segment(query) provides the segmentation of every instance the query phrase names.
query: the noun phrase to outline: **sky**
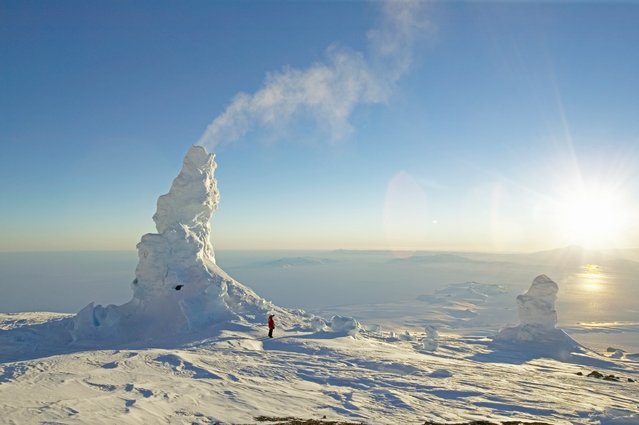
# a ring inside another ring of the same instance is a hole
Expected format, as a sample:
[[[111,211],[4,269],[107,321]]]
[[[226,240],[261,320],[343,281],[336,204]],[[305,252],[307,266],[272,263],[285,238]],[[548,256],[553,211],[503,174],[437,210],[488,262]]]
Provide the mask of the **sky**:
[[[152,218],[158,196],[167,192],[189,146],[198,143],[215,153],[221,202],[211,222],[215,249],[361,249],[492,251],[534,251],[576,244],[596,249],[639,247],[639,84],[639,2],[487,2],[223,1],[53,2],[0,0],[0,251],[133,250],[141,235],[155,231]]]

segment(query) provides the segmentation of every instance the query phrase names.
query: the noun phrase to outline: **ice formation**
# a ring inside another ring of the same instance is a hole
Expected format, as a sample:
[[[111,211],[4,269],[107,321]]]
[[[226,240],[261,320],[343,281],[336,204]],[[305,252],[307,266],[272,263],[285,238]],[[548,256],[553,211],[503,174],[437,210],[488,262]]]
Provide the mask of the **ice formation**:
[[[555,308],[555,302],[557,297],[558,285],[544,274],[535,278],[530,287],[525,293],[517,296],[517,303],[520,322],[518,326],[503,328],[493,340],[500,342],[534,343],[541,347],[543,344],[561,351],[579,345],[562,330],[556,328],[557,322],[557,312]]]
[[[422,341],[423,349],[427,351],[435,351],[438,347],[438,332],[435,327],[431,325],[427,325],[425,328],[425,335]]]
[[[310,325],[311,329],[316,332],[321,332],[325,330],[326,326],[326,324],[325,320],[320,317],[316,316],[315,316],[311,318]]]
[[[133,283],[133,299],[121,306],[110,305],[105,307],[91,303],[78,313],[75,318],[72,332],[74,339],[106,339],[115,338],[126,339],[155,337],[200,329],[227,320],[239,320],[263,323],[269,313],[276,313],[280,323],[290,320],[291,313],[276,307],[230,277],[216,265],[213,249],[210,240],[210,217],[218,205],[219,197],[214,173],[216,166],[214,156],[200,146],[192,146],[184,158],[182,170],[174,180],[169,192],[159,197],[157,204],[157,211],[153,217],[158,233],[145,234],[137,245],[139,260]]]
[[[379,324],[374,323],[370,324],[366,324],[364,327],[364,328],[367,332],[376,333],[381,333],[382,329],[381,325]]]
[[[452,377],[453,375],[451,371],[447,369],[436,369],[427,376],[429,376],[435,378],[445,378]]]
[[[558,285],[545,275],[540,275],[534,279],[533,283],[526,293],[517,296],[518,315],[522,325],[531,325],[543,330],[551,330],[555,328],[557,323],[557,313],[555,307],[555,302],[557,297]]]
[[[409,331],[407,330],[397,336],[399,337],[398,338],[403,341],[414,341],[416,340],[415,336],[411,335]]]
[[[360,324],[352,317],[336,315],[332,317],[330,325],[332,331],[337,333],[341,333],[352,336],[358,333],[360,328]]]

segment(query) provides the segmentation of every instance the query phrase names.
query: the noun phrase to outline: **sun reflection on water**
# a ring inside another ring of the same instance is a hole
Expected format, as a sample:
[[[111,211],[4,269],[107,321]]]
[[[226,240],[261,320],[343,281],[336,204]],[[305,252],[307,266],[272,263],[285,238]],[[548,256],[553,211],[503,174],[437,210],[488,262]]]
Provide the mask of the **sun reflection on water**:
[[[607,278],[601,266],[594,264],[587,264],[582,267],[581,272],[576,275],[580,287],[587,291],[596,292],[600,291],[605,288],[606,284]]]

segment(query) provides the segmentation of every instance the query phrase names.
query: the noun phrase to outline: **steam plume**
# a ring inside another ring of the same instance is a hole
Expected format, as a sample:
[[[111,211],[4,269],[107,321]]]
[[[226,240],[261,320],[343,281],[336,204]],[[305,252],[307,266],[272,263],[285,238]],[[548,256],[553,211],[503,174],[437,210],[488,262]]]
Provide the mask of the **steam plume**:
[[[384,103],[389,97],[395,83],[409,69],[412,59],[413,45],[418,36],[430,29],[430,24],[424,17],[424,2],[397,0],[382,3],[382,14],[379,26],[368,33],[368,51],[364,53],[333,45],[327,49],[325,62],[313,64],[306,69],[285,68],[280,71],[268,73],[263,87],[253,94],[241,93],[237,94],[223,112],[210,123],[198,142],[212,150],[221,143],[230,143],[236,141],[253,129],[285,129],[294,118],[310,117],[320,129],[328,133],[330,139],[337,140],[346,136],[352,131],[349,118],[354,108],[360,104]]]

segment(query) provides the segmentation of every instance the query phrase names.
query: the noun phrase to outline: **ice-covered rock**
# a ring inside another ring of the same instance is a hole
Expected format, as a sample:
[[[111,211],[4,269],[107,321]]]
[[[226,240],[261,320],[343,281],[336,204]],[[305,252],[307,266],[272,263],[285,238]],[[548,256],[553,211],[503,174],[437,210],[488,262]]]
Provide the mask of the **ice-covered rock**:
[[[428,324],[425,328],[425,335],[422,341],[424,351],[435,351],[438,347],[438,333],[435,327]]]
[[[437,378],[446,378],[451,377],[453,376],[452,372],[446,369],[437,369],[435,370],[429,374],[430,377]]]
[[[558,285],[545,275],[540,275],[534,279],[533,283],[526,293],[516,296],[519,318],[522,325],[531,325],[546,329],[554,329],[557,323],[557,313],[555,309],[555,302],[557,297]]]
[[[325,330],[327,325],[324,319],[320,317],[316,316],[315,316],[311,318],[310,325],[314,332],[321,332]]]
[[[352,317],[336,315],[332,317],[330,326],[332,331],[336,333],[341,333],[353,336],[358,333],[360,326],[357,320]]]
[[[122,339],[126,340],[162,336],[199,329],[227,320],[262,322],[267,313],[277,313],[280,323],[290,321],[292,314],[257,296],[252,290],[237,282],[216,265],[213,248],[210,241],[211,230],[209,221],[219,202],[219,196],[214,173],[216,166],[214,155],[209,153],[202,146],[192,146],[184,158],[182,170],[174,180],[168,193],[159,197],[156,212],[153,217],[158,233],[145,234],[137,245],[139,260],[133,283],[133,299],[124,305],[95,306],[92,302],[75,316],[72,333],[75,340],[88,339]]]
[[[423,350],[428,351],[436,351],[438,347],[438,344],[436,340],[426,339],[426,338],[422,340],[422,344]]]
[[[535,278],[530,287],[525,293],[516,297],[520,324],[516,326],[504,328],[495,336],[494,341],[499,342],[528,343],[545,352],[553,351],[556,356],[562,357],[566,355],[574,348],[579,347],[578,343],[571,338],[562,330],[556,328],[557,320],[557,312],[555,308],[555,302],[557,297],[558,285],[544,274]]]
[[[516,299],[518,308],[518,313],[520,321],[520,325],[513,327],[502,329],[495,339],[502,340],[533,341],[539,339],[545,339],[556,330],[557,316],[555,305],[558,289],[557,284],[545,275],[540,275],[534,279],[529,289],[524,294],[518,295]]]
[[[430,339],[437,339],[438,337],[438,333],[437,329],[433,326],[432,325],[429,325],[425,326],[425,338]]]
[[[610,354],[610,357],[616,359],[620,359],[624,357],[624,351],[622,350],[616,350]]]
[[[415,341],[415,336],[411,335],[409,331],[407,330],[402,333],[399,334],[399,339],[403,341]]]
[[[381,333],[382,331],[382,326],[379,324],[372,323],[364,325],[364,329],[368,332],[375,333]]]

